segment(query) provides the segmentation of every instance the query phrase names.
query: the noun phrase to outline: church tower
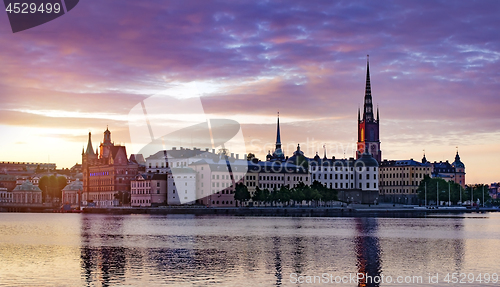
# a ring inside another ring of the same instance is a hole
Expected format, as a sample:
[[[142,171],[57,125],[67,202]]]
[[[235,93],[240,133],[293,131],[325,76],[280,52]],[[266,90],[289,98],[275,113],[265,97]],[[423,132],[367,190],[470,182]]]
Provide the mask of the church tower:
[[[88,198],[89,186],[89,167],[97,164],[98,160],[98,156],[94,151],[92,145],[91,137],[91,133],[89,132],[88,138],[88,142],[86,151],[82,151],[82,162],[83,184],[83,193],[84,191],[87,195],[87,199]]]
[[[103,142],[101,143],[99,147],[100,153],[100,158],[104,163],[109,164],[109,160],[111,153],[111,149],[114,145],[111,140],[111,133],[108,128],[104,131],[104,133]]]
[[[280,131],[279,118],[279,113],[278,111],[277,124],[277,131],[276,142],[275,151],[274,151],[271,159],[274,160],[284,161],[285,160],[285,156],[281,147],[282,146],[281,141]]]
[[[356,156],[358,160],[366,150],[369,153],[380,163],[381,161],[381,155],[379,133],[379,118],[378,107],[377,110],[377,118],[374,117],[373,106],[371,92],[370,78],[369,67],[369,60],[367,55],[367,69],[365,93],[364,102],[364,108],[362,120],[360,117],[360,112],[358,107],[358,131],[357,152]]]

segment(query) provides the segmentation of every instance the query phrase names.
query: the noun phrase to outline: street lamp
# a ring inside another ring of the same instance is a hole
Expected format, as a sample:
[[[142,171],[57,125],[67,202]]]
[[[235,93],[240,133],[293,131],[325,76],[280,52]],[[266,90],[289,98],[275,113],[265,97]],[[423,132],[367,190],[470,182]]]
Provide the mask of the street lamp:
[[[436,192],[437,196],[436,203],[436,207],[439,206],[439,182],[437,182],[437,188]]]
[[[451,206],[451,192],[450,181],[449,183],[449,197],[448,206]]]
[[[427,207],[427,195],[426,182],[424,183],[425,189],[424,188],[425,191],[425,207]]]

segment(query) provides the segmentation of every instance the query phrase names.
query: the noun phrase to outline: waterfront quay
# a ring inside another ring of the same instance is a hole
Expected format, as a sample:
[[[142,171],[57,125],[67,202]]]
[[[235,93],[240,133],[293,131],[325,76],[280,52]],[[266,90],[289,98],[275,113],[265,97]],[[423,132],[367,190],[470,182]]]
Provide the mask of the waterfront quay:
[[[451,213],[455,214],[460,213],[473,213],[498,212],[499,208],[487,208],[477,207],[473,208],[457,207],[446,207],[430,208],[414,206],[396,205],[377,205],[373,206],[357,204],[346,205],[348,206],[324,207],[309,207],[305,206],[301,207],[229,207],[225,208],[219,207],[156,207],[138,208],[124,207],[102,208],[84,208],[82,212],[93,214],[180,214],[207,215],[225,215],[248,216],[280,216],[303,217],[326,217],[349,216],[384,216],[386,215],[402,217],[406,215],[411,216],[424,216],[437,213],[442,214]]]

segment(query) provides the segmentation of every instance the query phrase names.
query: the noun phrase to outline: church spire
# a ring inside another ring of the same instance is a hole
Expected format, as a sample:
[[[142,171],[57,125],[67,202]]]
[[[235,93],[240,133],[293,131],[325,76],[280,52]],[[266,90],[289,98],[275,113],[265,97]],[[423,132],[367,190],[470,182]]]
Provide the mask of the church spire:
[[[377,122],[379,122],[379,109],[377,104]]]
[[[92,147],[91,136],[91,132],[89,132],[88,145],[87,144],[86,154],[89,155],[95,155]]]
[[[281,141],[280,134],[279,117],[279,113],[278,111],[277,124],[277,129],[276,146],[276,150],[281,149]]]
[[[373,111],[370,80],[369,65],[369,55],[367,55],[367,66],[366,85],[365,92],[364,107],[363,120],[366,122],[371,122],[374,120]]]

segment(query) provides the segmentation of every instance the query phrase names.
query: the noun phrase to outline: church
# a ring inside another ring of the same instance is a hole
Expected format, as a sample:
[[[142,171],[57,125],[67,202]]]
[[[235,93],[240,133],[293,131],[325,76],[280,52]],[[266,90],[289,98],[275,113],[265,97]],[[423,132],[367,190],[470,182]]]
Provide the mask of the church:
[[[380,165],[382,159],[381,155],[379,133],[379,112],[377,107],[377,114],[376,118],[374,117],[371,90],[369,66],[369,61],[367,57],[367,66],[366,83],[364,101],[363,117],[360,119],[360,111],[358,108],[358,132],[357,151],[356,156],[358,160],[361,157],[365,151],[372,155]]]

